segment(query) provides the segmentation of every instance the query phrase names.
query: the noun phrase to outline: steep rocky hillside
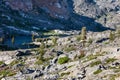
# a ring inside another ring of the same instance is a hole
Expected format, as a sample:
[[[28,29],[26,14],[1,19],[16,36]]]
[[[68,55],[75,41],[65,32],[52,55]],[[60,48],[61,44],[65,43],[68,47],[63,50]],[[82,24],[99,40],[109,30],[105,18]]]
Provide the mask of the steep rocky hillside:
[[[82,15],[87,16],[93,18],[94,18],[100,23],[107,27],[111,27],[114,28],[119,27],[120,23],[119,24],[120,20],[119,18],[120,16],[120,1],[118,0],[106,0],[108,1],[100,0],[73,0],[74,4],[74,9],[76,13]]]
[[[112,0],[105,1],[99,0],[95,0],[91,1],[87,0],[69,0],[71,1],[65,0],[61,0],[63,1],[57,0],[43,0],[45,1],[37,0],[24,0],[26,1],[20,0],[1,0],[0,3],[0,14],[1,20],[0,22],[1,26],[7,27],[7,29],[11,28],[15,30],[13,27],[20,29],[23,29],[28,31],[28,32],[33,30],[34,31],[36,32],[36,30],[34,30],[37,26],[37,30],[48,29],[61,29],[65,30],[70,29],[79,29],[84,26],[86,26],[88,30],[93,31],[97,31],[107,29],[104,27],[110,28],[114,28],[114,29],[119,26],[119,15],[120,5],[119,7],[120,2],[117,0],[112,1]],[[108,5],[105,5],[106,4]]]
[[[29,11],[33,10],[37,7],[42,9],[46,12],[50,14],[50,16],[54,17],[63,18],[67,19],[69,17],[69,13],[67,0],[59,1],[61,0],[43,0],[45,1],[41,0],[24,0],[26,1],[20,0],[15,1],[17,0],[7,0],[6,2],[12,9],[17,10]]]
[[[0,80],[120,80],[120,0],[0,0]]]
[[[111,34],[110,32],[112,31],[97,32],[89,32],[85,35],[81,35],[84,33],[78,34],[76,34],[72,32],[66,34],[73,34],[75,35],[70,35],[66,37],[53,36],[53,37],[35,39],[34,44],[40,45],[41,46],[37,48],[27,49],[21,49],[10,51],[0,51],[0,79],[3,80],[52,80],[119,80],[120,78],[120,30],[119,33],[113,30]],[[86,39],[84,40],[85,37],[82,37],[80,40],[80,35],[83,36],[86,36]],[[59,31],[58,32],[60,33],[65,34],[65,32]],[[53,33],[51,34],[57,34],[55,33],[51,32]]]

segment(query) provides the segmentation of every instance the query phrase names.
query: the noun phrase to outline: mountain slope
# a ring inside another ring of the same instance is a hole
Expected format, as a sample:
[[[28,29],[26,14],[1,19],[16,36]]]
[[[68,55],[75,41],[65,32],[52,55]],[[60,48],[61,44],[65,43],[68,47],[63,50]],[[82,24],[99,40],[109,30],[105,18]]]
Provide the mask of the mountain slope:
[[[79,29],[84,26],[85,26],[89,29],[90,27],[90,30],[97,31],[96,28],[96,26],[101,26],[107,27],[105,26],[114,28],[114,26],[118,26],[119,24],[119,22],[117,22],[116,21],[116,17],[117,19],[117,21],[119,20],[117,17],[118,15],[119,17],[119,1],[110,2],[108,1],[104,2],[100,0],[95,2],[96,1],[82,0],[74,0],[69,1],[65,0],[61,1],[57,0],[50,0],[52,1],[46,0],[43,1],[39,0],[24,0],[26,1],[18,0],[7,0],[3,1],[1,0],[0,4],[1,4],[0,10],[1,14],[1,18],[2,20],[0,24],[6,26],[4,25],[18,27],[22,28],[32,30],[32,26],[40,28],[40,30],[46,28],[49,29],[64,29],[64,30],[72,28],[75,29]],[[114,18],[112,25],[109,21],[111,18],[106,18],[108,14],[114,14],[110,16]],[[109,3],[108,6],[104,6],[105,3]],[[112,8],[113,4],[115,4],[114,7],[113,6]],[[111,10],[108,10],[109,9]],[[116,16],[113,16],[114,15]],[[69,24],[70,23],[72,24]],[[44,25],[44,28],[43,27]],[[102,30],[102,27],[101,28]]]

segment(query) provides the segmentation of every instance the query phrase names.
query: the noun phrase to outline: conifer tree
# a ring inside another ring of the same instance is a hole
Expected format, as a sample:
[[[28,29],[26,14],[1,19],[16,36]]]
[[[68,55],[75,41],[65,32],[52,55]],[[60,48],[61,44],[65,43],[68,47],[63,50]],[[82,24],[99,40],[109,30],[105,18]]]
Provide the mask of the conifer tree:
[[[86,34],[87,34],[86,29],[86,27],[82,27],[81,32],[80,39],[83,45],[83,48],[85,46]]]
[[[13,35],[11,41],[14,46],[15,41],[15,37]]]
[[[85,41],[86,39],[86,27],[83,27],[81,31],[81,40]]]
[[[115,36],[112,32],[112,30],[109,35],[110,42],[111,41],[113,41],[115,37]]]

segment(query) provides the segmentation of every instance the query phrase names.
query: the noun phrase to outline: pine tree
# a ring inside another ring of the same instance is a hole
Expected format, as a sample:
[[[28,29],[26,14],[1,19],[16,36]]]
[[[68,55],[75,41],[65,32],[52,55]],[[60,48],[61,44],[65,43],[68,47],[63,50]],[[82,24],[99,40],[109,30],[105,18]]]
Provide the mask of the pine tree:
[[[81,32],[80,39],[83,44],[83,48],[85,46],[86,34],[87,34],[86,29],[86,27],[82,27]]]
[[[85,41],[86,39],[86,27],[83,27],[81,31],[81,40]]]
[[[15,38],[13,35],[11,41],[14,46]]]
[[[39,52],[41,57],[44,55],[45,51],[45,43],[42,42],[39,48]]]
[[[0,39],[0,43],[3,44],[4,42],[4,38],[2,36]]]
[[[53,37],[52,40],[54,46],[57,45],[57,38],[55,37]]]
[[[112,32],[112,30],[109,35],[110,42],[111,41],[113,41],[115,37],[115,36]]]
[[[34,33],[33,35],[32,33],[32,41],[34,41],[35,37]]]

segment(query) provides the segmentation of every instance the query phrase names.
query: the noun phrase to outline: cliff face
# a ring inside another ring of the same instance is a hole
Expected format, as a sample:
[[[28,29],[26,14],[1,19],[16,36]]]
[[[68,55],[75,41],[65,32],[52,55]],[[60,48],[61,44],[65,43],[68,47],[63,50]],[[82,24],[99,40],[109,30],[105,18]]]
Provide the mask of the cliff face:
[[[119,20],[120,14],[120,0],[73,0],[74,10],[77,14],[89,17],[89,18],[93,18],[98,22],[102,24],[103,26],[108,27],[114,28],[120,26],[120,18]]]
[[[110,12],[115,12],[120,11],[120,1],[118,0],[73,0],[74,2],[73,3],[75,12],[81,15],[87,16],[93,18],[95,18],[102,15],[106,14]]]
[[[29,11],[34,9],[36,7],[40,8],[47,12],[48,13],[50,13],[50,15],[56,17],[61,17],[62,19],[62,15],[64,17],[68,16],[69,12],[69,4],[67,4],[71,1],[74,3],[72,3],[73,5],[73,10],[78,14],[87,16],[91,17],[95,17],[100,15],[102,14],[106,14],[103,12],[109,12],[116,11],[120,10],[120,1],[118,0],[106,0],[108,1],[100,0],[68,0],[70,1],[64,0],[6,0],[6,4],[10,6],[12,9],[17,10]]]
[[[26,11],[34,9],[33,8],[32,0],[6,0],[6,4],[10,6],[12,9],[17,10],[21,10]]]
[[[59,0],[7,0],[6,3],[8,5],[13,9],[15,10],[30,11],[35,9],[36,7],[39,8],[43,9],[45,12],[50,14],[50,16],[57,18],[68,19],[69,15],[68,7],[67,0],[61,0],[63,1]]]
[[[62,30],[71,29],[79,29],[84,26],[86,26],[88,31],[97,31],[99,25],[100,29],[101,29],[104,27],[112,28],[116,29],[115,28],[120,26],[120,1],[118,0],[106,0],[108,1],[100,0],[0,0],[0,16],[1,20],[0,23],[3,27],[9,26],[13,26],[16,28],[34,30],[33,27],[36,27],[40,29],[38,30],[47,29],[64,29]]]

